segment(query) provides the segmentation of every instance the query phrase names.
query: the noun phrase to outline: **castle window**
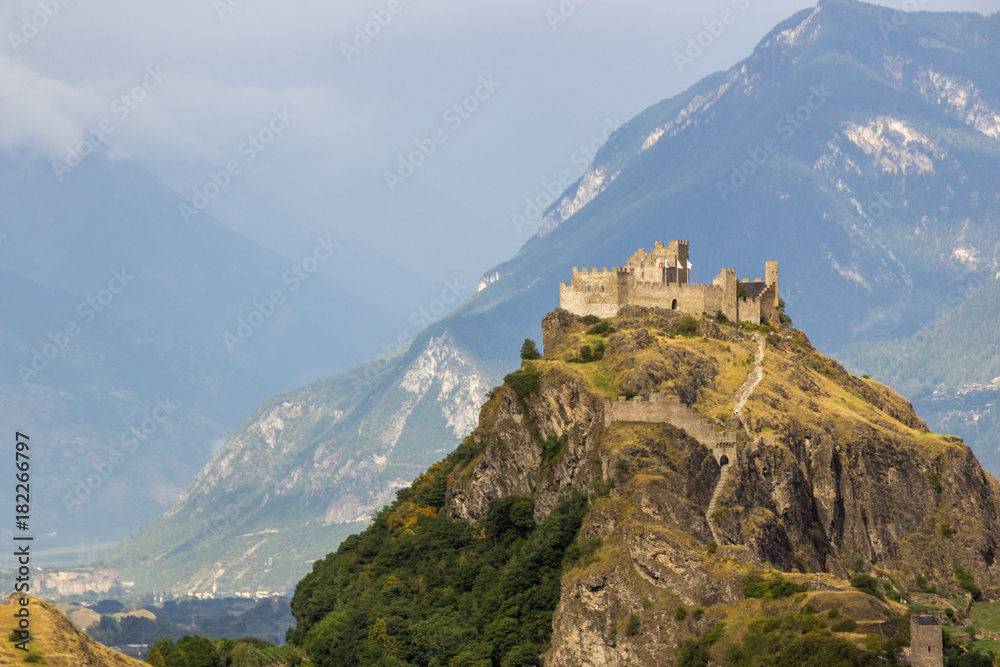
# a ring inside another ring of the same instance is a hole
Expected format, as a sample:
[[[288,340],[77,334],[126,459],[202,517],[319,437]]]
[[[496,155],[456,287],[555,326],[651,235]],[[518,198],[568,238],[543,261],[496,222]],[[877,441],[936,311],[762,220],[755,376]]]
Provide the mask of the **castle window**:
[[[675,298],[672,302],[671,310],[677,310],[678,308],[678,304],[676,299]]]
[[[644,262],[640,262],[640,267],[641,269],[644,268]]]
[[[592,288],[589,284],[587,287],[588,292],[591,292]]]
[[[601,287],[601,292],[604,292],[605,291],[605,287],[603,284]]]

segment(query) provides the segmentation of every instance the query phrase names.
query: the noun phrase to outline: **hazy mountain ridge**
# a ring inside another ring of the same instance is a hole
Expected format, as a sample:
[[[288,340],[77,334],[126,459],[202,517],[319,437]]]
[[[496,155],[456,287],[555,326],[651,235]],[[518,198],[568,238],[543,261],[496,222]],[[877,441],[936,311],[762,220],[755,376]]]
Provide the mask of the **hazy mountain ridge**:
[[[124,576],[180,592],[258,589],[283,592],[289,588],[311,560],[320,557],[334,544],[367,523],[371,515],[419,473],[427,457],[443,458],[474,425],[486,385],[483,374],[448,334],[432,339],[418,355],[413,350],[374,377],[375,387],[361,383],[365,368],[271,398],[253,412],[176,502],[160,517],[108,557],[123,568]]]
[[[378,352],[377,340],[400,326],[397,318],[304,267],[336,259],[336,238],[304,239],[303,257],[294,263],[259,247],[203,214],[188,225],[178,211],[181,198],[131,159],[112,159],[99,150],[59,183],[46,162],[23,155],[0,155],[0,219],[5,237],[0,248],[0,274],[8,291],[0,318],[0,360],[6,370],[0,389],[7,405],[0,426],[29,433],[43,443],[37,482],[52,491],[39,496],[34,509],[49,548],[119,540],[158,515],[180,493],[252,406],[273,392],[346,368]],[[343,328],[339,313],[367,312],[366,324],[351,331]],[[165,413],[160,403],[176,406]]]

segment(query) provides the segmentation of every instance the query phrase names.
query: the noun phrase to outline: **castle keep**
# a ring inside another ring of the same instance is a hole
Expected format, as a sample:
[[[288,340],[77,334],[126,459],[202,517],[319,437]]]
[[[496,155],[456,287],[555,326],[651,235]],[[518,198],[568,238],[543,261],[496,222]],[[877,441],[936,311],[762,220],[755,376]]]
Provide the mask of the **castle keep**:
[[[626,266],[599,270],[573,268],[572,282],[560,284],[560,307],[578,316],[593,315],[603,318],[616,316],[621,308],[629,304],[675,310],[686,313],[713,316],[721,311],[730,321],[754,323],[778,322],[779,296],[778,262],[766,261],[765,280],[738,281],[735,269],[722,269],[711,285],[690,283],[689,242],[675,240],[666,245],[658,241],[650,253],[641,248],[628,261]]]

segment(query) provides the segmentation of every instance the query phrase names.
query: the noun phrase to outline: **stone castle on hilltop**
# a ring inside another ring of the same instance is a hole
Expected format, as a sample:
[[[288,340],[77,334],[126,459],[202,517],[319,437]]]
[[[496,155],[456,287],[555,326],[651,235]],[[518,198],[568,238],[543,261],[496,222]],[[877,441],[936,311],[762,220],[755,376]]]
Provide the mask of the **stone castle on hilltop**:
[[[578,316],[593,315],[603,318],[616,316],[622,307],[629,305],[663,308],[698,315],[714,316],[721,311],[730,321],[758,324],[770,322],[779,323],[779,278],[778,261],[766,261],[765,280],[738,281],[735,269],[723,268],[711,285],[690,283],[689,242],[675,240],[666,245],[658,241],[651,253],[641,248],[628,261],[625,267],[579,270],[573,267],[572,282],[560,284],[560,307]]]

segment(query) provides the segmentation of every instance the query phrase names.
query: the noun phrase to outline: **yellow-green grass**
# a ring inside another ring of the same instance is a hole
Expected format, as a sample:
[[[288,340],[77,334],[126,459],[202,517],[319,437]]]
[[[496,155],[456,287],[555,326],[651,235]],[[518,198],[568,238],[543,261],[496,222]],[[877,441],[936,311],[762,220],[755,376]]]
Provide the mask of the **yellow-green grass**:
[[[979,628],[995,632],[1000,632],[1000,603],[996,602],[983,602],[974,604],[971,613],[972,624]]]

